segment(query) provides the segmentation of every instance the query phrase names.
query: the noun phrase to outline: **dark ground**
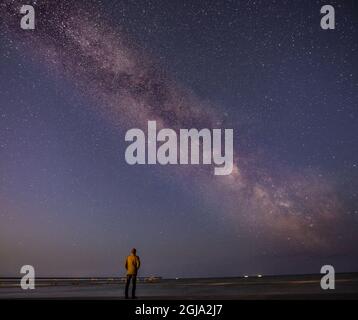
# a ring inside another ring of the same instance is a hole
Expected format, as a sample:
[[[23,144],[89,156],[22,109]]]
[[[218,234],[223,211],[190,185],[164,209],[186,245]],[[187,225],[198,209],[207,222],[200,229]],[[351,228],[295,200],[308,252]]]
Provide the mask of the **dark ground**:
[[[275,276],[252,277],[193,279],[164,279],[154,283],[142,282],[137,283],[137,294],[140,299],[156,299],[160,300],[171,299],[238,299],[242,300],[253,299],[358,299],[358,273],[352,274],[336,274],[335,290],[322,290],[320,286],[321,275]],[[123,299],[124,283],[118,279],[88,279],[84,280],[74,279],[51,280],[37,279],[35,290],[22,290],[18,279],[9,280],[1,279],[0,284],[0,299],[72,299]]]

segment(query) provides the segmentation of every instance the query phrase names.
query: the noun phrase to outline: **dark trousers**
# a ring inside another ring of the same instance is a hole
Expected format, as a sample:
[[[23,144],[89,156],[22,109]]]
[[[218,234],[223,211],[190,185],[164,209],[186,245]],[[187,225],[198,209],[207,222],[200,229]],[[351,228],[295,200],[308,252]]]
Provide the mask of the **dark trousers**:
[[[132,280],[132,297],[135,297],[136,283],[136,275],[127,275],[126,283],[125,288],[125,296],[127,299],[128,295],[128,292],[131,280]]]

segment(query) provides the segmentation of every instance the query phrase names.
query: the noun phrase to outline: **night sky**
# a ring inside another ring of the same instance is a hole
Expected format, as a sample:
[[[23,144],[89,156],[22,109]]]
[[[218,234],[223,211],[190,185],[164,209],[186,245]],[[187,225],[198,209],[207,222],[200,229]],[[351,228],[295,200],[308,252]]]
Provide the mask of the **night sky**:
[[[358,1],[151,1],[1,0],[0,33],[0,276],[18,276],[22,265],[34,265],[37,276],[124,276],[124,259],[132,247],[136,247],[142,261],[141,276],[152,275],[176,277],[239,276],[246,274],[278,274],[319,273],[322,264],[332,264],[337,271],[358,271]],[[200,165],[157,165],[129,166],[125,160],[125,132],[132,127],[146,129],[147,120],[155,120],[166,128],[234,128],[234,170],[230,176],[214,176],[213,167]],[[19,8],[22,3],[32,4],[36,11],[36,30],[21,30]],[[336,30],[322,30],[320,9],[323,4],[332,4],[336,12]]]

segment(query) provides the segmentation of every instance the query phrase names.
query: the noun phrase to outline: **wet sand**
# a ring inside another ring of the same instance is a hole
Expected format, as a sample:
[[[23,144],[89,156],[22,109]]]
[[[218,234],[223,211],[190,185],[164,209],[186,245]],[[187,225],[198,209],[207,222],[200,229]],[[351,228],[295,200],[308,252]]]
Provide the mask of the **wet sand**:
[[[163,279],[155,283],[141,282],[137,283],[137,295],[139,300],[170,300],[174,299],[187,300],[201,299],[206,300],[222,300],[291,299],[358,299],[358,273],[352,274],[336,274],[335,290],[322,290],[320,286],[321,275],[273,276],[264,276],[260,278],[256,276],[245,278],[240,277],[232,278],[184,279]],[[61,281],[50,279],[37,281],[36,290],[22,290],[18,280],[5,281],[3,278],[0,282],[0,299],[123,299],[124,284],[121,280],[109,279],[82,280],[74,279],[68,279]]]

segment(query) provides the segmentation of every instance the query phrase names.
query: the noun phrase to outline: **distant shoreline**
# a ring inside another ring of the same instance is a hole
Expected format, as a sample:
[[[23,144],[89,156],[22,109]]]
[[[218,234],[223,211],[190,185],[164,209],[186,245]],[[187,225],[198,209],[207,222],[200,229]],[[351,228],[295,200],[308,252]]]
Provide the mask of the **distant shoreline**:
[[[125,279],[125,276],[98,276],[100,277],[94,276],[79,277],[71,276],[37,276],[36,279],[41,280],[56,280],[54,279],[63,280],[106,280],[118,280]],[[245,278],[246,275],[239,275],[237,276],[226,276],[198,277],[171,277],[167,278],[159,276],[139,276],[138,279],[140,280],[152,278],[157,278],[161,280],[192,280],[229,279],[236,279]],[[307,274],[276,274],[278,275],[270,274],[247,274],[248,278],[256,278],[260,275],[261,277],[270,278],[281,277],[279,278],[294,277],[312,277],[323,276],[319,273],[309,273]],[[335,276],[346,275],[354,275],[358,276],[358,271],[353,272],[337,272]],[[18,280],[22,278],[18,276],[16,277],[0,277],[0,281],[5,280]]]

